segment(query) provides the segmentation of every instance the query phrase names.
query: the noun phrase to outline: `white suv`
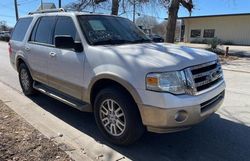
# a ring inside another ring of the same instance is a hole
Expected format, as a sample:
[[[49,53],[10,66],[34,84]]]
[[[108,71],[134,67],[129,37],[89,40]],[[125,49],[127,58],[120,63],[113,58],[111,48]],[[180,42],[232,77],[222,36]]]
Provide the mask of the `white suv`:
[[[96,122],[101,132],[107,140],[115,144],[124,145],[132,143],[142,135],[145,129],[152,132],[163,133],[180,131],[187,129],[203,120],[215,112],[221,104],[224,97],[225,84],[223,78],[222,70],[216,54],[203,50],[194,49],[165,43],[152,43],[150,39],[128,19],[114,16],[84,13],[72,13],[61,10],[52,10],[48,11],[32,13],[18,21],[14,29],[10,42],[10,62],[19,73],[20,84],[25,95],[31,95],[37,90],[82,111],[94,112]]]

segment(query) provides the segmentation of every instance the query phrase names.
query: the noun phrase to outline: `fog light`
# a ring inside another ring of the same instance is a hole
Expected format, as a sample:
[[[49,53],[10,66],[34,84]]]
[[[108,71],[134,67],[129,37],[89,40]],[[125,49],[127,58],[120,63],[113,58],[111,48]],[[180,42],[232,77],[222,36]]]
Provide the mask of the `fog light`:
[[[175,115],[175,120],[180,123],[185,121],[187,119],[188,115],[188,114],[185,110],[182,110],[178,111]]]

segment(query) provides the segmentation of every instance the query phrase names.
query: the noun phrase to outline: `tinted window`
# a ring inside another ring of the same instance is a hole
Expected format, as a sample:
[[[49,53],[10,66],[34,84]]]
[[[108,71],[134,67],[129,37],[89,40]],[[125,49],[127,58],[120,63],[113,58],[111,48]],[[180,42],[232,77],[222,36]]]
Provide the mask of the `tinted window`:
[[[199,38],[201,35],[201,30],[191,30],[191,38]]]
[[[215,32],[215,30],[213,29],[205,29],[204,32],[203,37],[206,38],[214,38]]]
[[[28,41],[35,41],[36,32],[40,19],[38,19],[32,30],[31,37],[30,35],[30,40]]]
[[[32,20],[31,16],[30,18],[23,18],[19,19],[19,20],[16,25],[12,34],[12,35],[11,39],[17,41],[23,41],[24,38],[30,24]]]
[[[75,41],[79,41],[79,37],[76,30],[73,20],[69,17],[59,17],[55,28],[55,36],[58,35],[70,35]]]
[[[38,42],[48,44],[52,44],[52,37],[54,25],[55,25],[56,17],[42,17],[37,28],[35,37],[35,41]]]

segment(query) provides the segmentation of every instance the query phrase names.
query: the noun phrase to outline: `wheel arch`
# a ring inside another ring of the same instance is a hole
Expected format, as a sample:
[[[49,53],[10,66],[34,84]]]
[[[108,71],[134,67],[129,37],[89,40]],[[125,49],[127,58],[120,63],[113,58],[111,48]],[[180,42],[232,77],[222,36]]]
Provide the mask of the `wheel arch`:
[[[93,104],[95,97],[100,90],[108,86],[114,86],[119,88],[125,91],[134,101],[137,105],[140,104],[142,104],[142,101],[138,93],[133,85],[121,78],[117,76],[108,74],[102,74],[100,75],[99,75],[92,80],[89,86],[89,91],[88,89],[90,103],[93,105]]]
[[[16,67],[17,71],[19,71],[19,67],[21,63],[24,63],[26,66],[26,62],[22,59],[24,58],[18,57],[16,61]]]
[[[33,77],[33,73],[29,65],[24,58],[24,57],[19,55],[19,56],[16,57],[16,70],[19,71],[19,67],[21,63],[24,63],[27,67],[32,77]]]

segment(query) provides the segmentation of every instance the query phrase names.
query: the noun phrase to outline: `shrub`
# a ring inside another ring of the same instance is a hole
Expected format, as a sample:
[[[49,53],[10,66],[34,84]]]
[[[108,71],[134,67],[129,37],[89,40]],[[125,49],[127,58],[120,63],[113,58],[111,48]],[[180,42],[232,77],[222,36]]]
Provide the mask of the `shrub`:
[[[202,44],[202,41],[199,39],[195,39],[190,42],[191,43],[198,44]]]
[[[203,39],[201,42],[204,44],[208,44],[209,39],[208,41],[208,39]]]
[[[234,45],[234,43],[232,41],[228,40],[226,41],[225,42],[224,40],[223,45]]]
[[[216,49],[218,45],[222,45],[222,40],[221,40],[216,37],[210,40],[208,40],[207,44],[211,46],[209,47],[213,50],[215,50]]]

